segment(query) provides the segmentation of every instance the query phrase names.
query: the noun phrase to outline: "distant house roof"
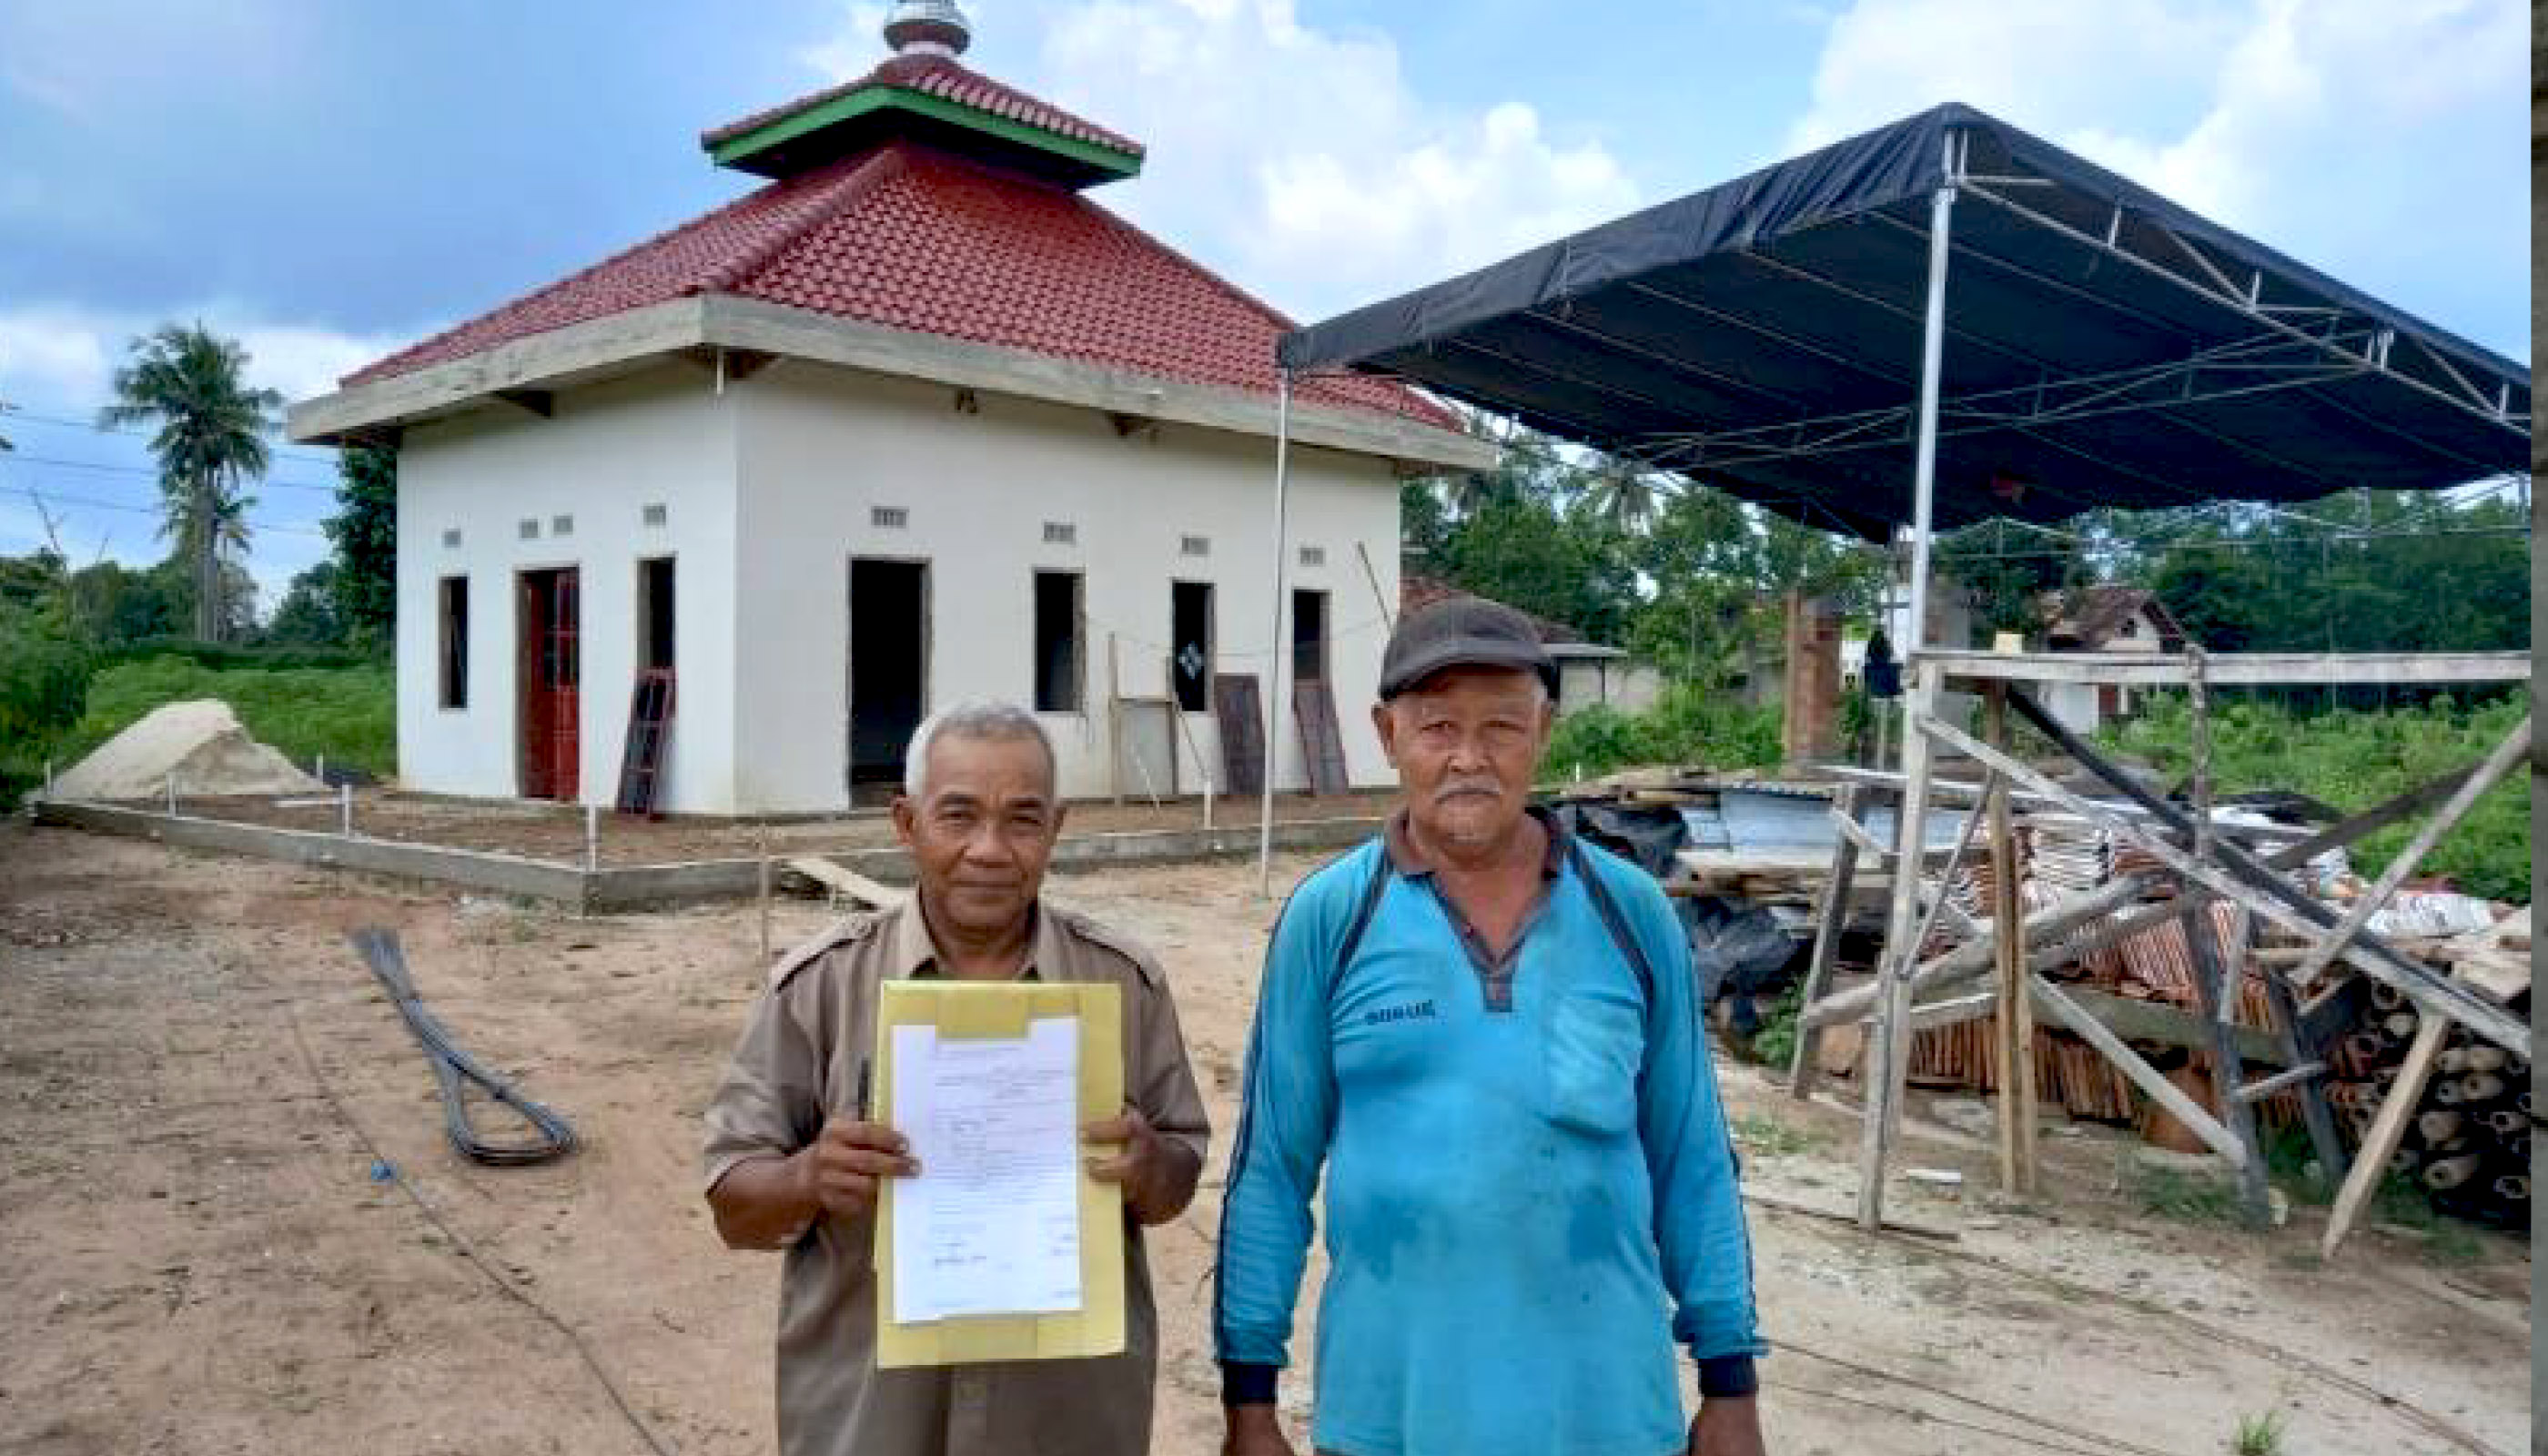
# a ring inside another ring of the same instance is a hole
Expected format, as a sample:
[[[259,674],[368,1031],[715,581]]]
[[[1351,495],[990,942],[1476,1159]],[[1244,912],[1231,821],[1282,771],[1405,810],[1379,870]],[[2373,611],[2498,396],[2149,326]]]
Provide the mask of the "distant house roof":
[[[2183,650],[2187,635],[2161,600],[2148,589],[2115,585],[2095,585],[2079,589],[2067,597],[2049,598],[2046,609],[2048,645],[2056,650],[2102,651],[2113,643],[2136,617],[2146,617],[2158,631],[2153,651],[2175,652]]]
[[[1402,571],[1400,611],[1403,615],[1451,597],[1471,597],[1494,600],[1433,577]],[[1587,642],[1583,633],[1572,626],[1525,611],[1521,613],[1532,622],[1544,644],[1553,649],[1564,647],[1595,648],[1593,652],[1560,653],[1566,656],[1598,656],[1615,651]]]

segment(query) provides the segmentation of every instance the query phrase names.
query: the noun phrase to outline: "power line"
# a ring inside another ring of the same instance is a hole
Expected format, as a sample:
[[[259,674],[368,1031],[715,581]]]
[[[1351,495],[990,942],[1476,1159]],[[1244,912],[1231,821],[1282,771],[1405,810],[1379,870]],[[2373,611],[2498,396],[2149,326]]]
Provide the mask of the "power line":
[[[98,462],[80,461],[12,451],[6,458],[12,461],[68,469],[159,479],[159,472],[148,468]],[[257,486],[324,493],[332,496],[338,492],[338,486],[265,478],[257,478],[252,484]]]
[[[49,503],[62,503],[154,516],[163,514],[158,508],[48,492],[40,493],[35,487],[11,486],[0,488],[22,494],[40,506]],[[325,538],[325,532],[319,528],[251,518],[246,523],[256,530]]]
[[[26,410],[20,408],[0,405],[0,412],[5,412],[12,421],[21,421],[145,438],[152,432],[136,426],[121,426],[100,424],[91,419],[86,420]],[[332,463],[336,457],[332,454],[305,450],[277,449],[271,452],[276,458],[307,460],[321,463]]]

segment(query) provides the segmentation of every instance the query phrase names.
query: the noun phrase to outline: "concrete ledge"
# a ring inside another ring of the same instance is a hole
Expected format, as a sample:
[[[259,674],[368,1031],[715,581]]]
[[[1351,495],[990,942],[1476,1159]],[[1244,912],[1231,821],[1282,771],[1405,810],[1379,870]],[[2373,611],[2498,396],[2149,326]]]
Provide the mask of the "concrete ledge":
[[[581,906],[585,899],[584,871],[575,866],[499,854],[254,825],[99,804],[39,801],[33,805],[36,822],[153,840],[176,846],[444,883]]]
[[[494,853],[253,825],[111,805],[40,800],[31,805],[37,822],[156,841],[170,845],[447,884],[557,903],[580,911],[603,912],[751,896],[759,889],[760,860],[745,858],[587,870],[577,865]],[[1202,830],[1109,834],[1064,839],[1056,848],[1049,865],[1064,872],[1124,865],[1182,863],[1254,854],[1259,839],[1255,824]],[[1378,833],[1381,818],[1348,817],[1274,824],[1273,846],[1288,851],[1342,849]],[[822,857],[887,883],[908,883],[914,876],[909,852],[890,846]]]

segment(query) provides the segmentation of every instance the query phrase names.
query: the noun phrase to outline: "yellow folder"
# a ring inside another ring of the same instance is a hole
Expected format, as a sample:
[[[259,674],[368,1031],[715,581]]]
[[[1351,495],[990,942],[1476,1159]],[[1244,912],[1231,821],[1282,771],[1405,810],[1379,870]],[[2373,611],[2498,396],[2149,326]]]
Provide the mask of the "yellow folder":
[[[1066,1313],[953,1318],[916,1324],[894,1320],[894,1181],[889,1179],[878,1209],[874,1257],[878,1329],[876,1364],[884,1368],[1109,1355],[1126,1348],[1124,1207],[1121,1188],[1090,1177],[1081,1158],[1078,1179],[1082,1308]],[[1114,1118],[1125,1107],[1121,989],[1112,983],[887,980],[880,986],[875,1120],[893,1126],[892,1030],[898,1025],[935,1025],[941,1039],[1019,1039],[1036,1018],[1076,1017],[1078,1028],[1078,1122]]]

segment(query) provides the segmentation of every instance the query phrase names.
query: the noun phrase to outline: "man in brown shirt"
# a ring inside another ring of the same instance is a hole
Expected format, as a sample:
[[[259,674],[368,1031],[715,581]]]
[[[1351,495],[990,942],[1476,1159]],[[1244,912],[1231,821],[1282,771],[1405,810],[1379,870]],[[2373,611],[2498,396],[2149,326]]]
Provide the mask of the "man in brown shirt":
[[[894,822],[917,866],[918,892],[898,908],[843,922],[778,962],[707,1110],[703,1172],[719,1233],[731,1248],[785,1250],[776,1349],[777,1433],[780,1456],[1146,1456],[1151,1422],[1157,1328],[1140,1228],[1175,1218],[1193,1197],[1209,1132],[1165,976],[1146,950],[1080,917],[1039,902],[1042,875],[1062,822],[1050,745],[1033,716],[997,703],[935,715],[916,732]],[[1122,988],[1128,1104],[1123,1116],[1085,1127],[1093,1176],[1124,1186],[1128,1349],[1108,1357],[881,1370],[875,1366],[874,1203],[881,1179],[915,1172],[902,1136],[866,1120],[878,982],[888,977],[1111,981]]]

